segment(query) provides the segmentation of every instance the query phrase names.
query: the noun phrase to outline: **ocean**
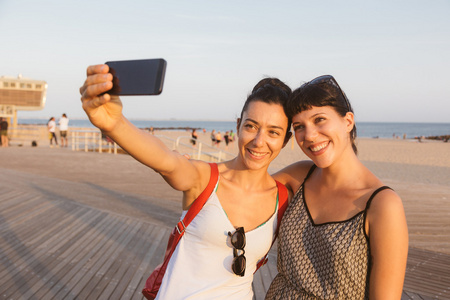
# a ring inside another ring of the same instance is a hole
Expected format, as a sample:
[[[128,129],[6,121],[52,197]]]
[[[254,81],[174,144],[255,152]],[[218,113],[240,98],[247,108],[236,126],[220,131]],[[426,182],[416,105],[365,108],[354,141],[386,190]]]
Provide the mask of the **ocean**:
[[[404,134],[407,138],[413,138],[421,136],[433,136],[450,135],[450,123],[401,123],[367,122],[356,122],[358,137],[373,138],[386,138],[399,137],[403,138]],[[236,131],[236,122],[232,121],[222,121],[168,120],[129,120],[139,128],[171,128],[175,129],[182,128],[192,128],[205,129],[208,131],[214,130],[224,132],[231,130]],[[69,125],[73,127],[95,127],[86,119],[71,119]],[[46,125],[47,119],[19,119],[18,124],[39,124]]]

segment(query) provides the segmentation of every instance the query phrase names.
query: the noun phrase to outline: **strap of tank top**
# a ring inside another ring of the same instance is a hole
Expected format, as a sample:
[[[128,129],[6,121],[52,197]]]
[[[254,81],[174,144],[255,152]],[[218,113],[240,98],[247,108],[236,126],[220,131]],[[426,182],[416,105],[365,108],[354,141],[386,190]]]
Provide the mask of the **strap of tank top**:
[[[393,189],[387,186],[383,186],[374,191],[369,199],[366,204],[365,211],[366,213],[367,211],[368,210],[373,199],[377,194],[383,190],[387,189],[391,189],[391,190]]]
[[[313,172],[315,170],[316,166],[317,165],[313,164],[307,174],[307,175],[304,180],[303,183],[308,179]]]
[[[373,199],[378,193],[386,189],[391,189],[391,190],[393,189],[387,186],[382,186],[373,192],[371,196],[367,202],[366,205],[363,215],[363,225],[364,223],[363,230],[364,234],[367,240],[368,241],[369,241],[369,237],[366,231],[366,227],[365,226],[367,217],[367,213]]]

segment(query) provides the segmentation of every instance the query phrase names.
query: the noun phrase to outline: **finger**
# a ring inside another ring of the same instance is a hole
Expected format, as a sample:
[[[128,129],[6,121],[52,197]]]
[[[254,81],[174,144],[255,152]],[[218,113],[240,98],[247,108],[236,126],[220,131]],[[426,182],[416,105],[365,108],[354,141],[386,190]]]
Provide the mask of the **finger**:
[[[86,78],[85,83],[87,85],[91,85],[103,83],[108,82],[112,82],[113,80],[113,75],[109,73],[105,73],[107,74],[99,74],[91,75]]]
[[[110,101],[110,97],[109,94],[105,94],[100,97],[96,97],[96,98],[88,100],[89,101],[83,101],[83,102],[82,106],[85,111],[89,111],[90,109],[94,109]]]
[[[82,102],[84,100],[89,100],[93,98],[98,97],[103,93],[104,93],[111,89],[113,85],[111,81],[107,81],[107,82],[90,85],[84,85],[80,88],[80,92],[82,96],[81,98]]]
[[[105,64],[101,64],[97,65],[92,65],[87,68],[87,76],[89,76],[95,74],[104,74],[109,72],[109,66]]]
[[[84,92],[89,86],[109,82],[112,84],[113,77],[112,74],[108,73],[106,74],[97,74],[88,76],[85,81],[83,85],[80,89],[80,94],[83,94]]]

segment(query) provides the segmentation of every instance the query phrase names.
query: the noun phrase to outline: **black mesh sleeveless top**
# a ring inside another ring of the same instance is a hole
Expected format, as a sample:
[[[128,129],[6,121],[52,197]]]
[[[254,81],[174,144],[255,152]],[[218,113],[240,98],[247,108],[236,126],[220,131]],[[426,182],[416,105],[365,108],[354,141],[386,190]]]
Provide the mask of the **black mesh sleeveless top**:
[[[389,187],[384,186],[376,190],[371,196],[366,205],[365,210],[345,221],[320,224],[314,224],[304,199],[304,183],[316,167],[313,166],[289,205],[282,220],[278,240],[278,258],[277,263],[278,273],[271,285],[265,299],[368,299],[369,265],[370,254],[369,241],[364,228],[366,213],[374,196],[380,191]]]

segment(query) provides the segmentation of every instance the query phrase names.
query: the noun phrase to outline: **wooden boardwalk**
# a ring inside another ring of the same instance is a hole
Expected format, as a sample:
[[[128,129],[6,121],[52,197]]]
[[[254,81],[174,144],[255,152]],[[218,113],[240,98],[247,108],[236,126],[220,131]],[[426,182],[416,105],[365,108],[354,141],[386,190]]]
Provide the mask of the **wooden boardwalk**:
[[[0,260],[0,277],[1,299],[143,299],[141,292],[146,277],[161,260],[170,228],[101,210],[63,199],[50,199],[42,194],[25,190],[18,190],[3,186],[0,198]],[[407,274],[403,299],[450,299],[450,292],[448,286],[450,279],[450,256],[423,250],[410,249]],[[264,299],[265,292],[276,274],[275,253],[271,252],[271,262],[255,275],[255,299]]]
[[[143,299],[141,292],[145,280],[155,266],[161,262],[167,239],[171,227],[159,219],[159,214],[144,219],[114,212],[75,201],[72,199],[94,197],[114,200],[115,194],[110,190],[105,189],[94,194],[91,182],[71,182],[55,178],[4,169],[0,167],[0,299]],[[410,248],[405,284],[402,299],[450,299],[450,255],[425,250]],[[263,267],[255,276],[253,285],[256,300],[264,299],[265,293],[276,273],[276,251],[272,250],[270,254],[270,263]],[[174,217],[177,213],[172,214],[169,210],[161,219]],[[133,204],[138,204],[139,196],[135,196]],[[120,195],[127,198],[131,195]]]

